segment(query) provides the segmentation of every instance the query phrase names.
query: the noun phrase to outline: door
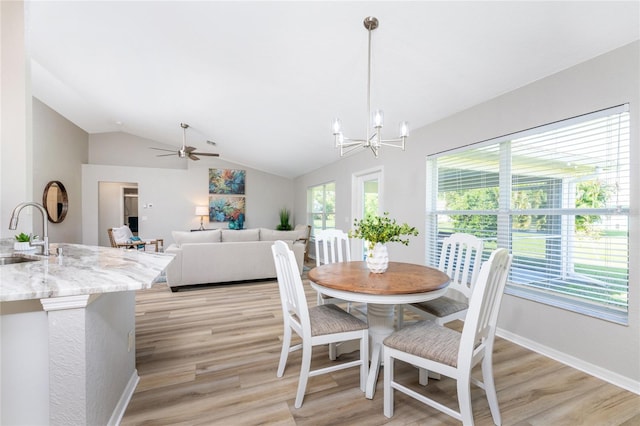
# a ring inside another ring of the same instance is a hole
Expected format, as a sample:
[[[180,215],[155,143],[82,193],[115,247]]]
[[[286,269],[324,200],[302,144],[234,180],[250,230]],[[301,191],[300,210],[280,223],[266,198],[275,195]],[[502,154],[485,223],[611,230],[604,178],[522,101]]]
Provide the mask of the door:
[[[352,226],[354,220],[361,219],[368,215],[378,215],[383,213],[383,168],[377,168],[356,173],[353,176],[353,191],[352,198],[353,202],[352,213],[352,220],[350,226]],[[352,259],[356,260],[359,259],[365,260],[366,251],[363,244],[351,244],[352,250]]]

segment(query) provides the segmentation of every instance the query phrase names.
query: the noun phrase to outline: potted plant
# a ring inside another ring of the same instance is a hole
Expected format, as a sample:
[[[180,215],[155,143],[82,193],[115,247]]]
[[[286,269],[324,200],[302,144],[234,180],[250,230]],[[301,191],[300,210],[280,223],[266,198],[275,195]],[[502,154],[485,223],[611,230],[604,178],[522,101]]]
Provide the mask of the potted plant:
[[[14,250],[24,251],[32,249],[32,248],[30,244],[30,238],[29,234],[22,233],[15,235],[15,237],[16,242],[14,244]]]
[[[416,228],[412,227],[405,223],[401,225],[394,219],[389,218],[389,213],[385,212],[382,216],[367,215],[364,219],[354,221],[354,229],[349,231],[349,237],[362,239],[367,242],[367,265],[372,272],[381,273],[387,269],[388,263],[388,256],[386,243],[393,242],[399,242],[405,245],[409,245],[409,239],[402,236],[417,236],[418,232]]]
[[[288,210],[286,208],[282,208],[279,213],[280,223],[277,227],[276,229],[279,230],[283,230],[287,231],[292,229],[292,228],[289,222],[290,218],[290,214]]]

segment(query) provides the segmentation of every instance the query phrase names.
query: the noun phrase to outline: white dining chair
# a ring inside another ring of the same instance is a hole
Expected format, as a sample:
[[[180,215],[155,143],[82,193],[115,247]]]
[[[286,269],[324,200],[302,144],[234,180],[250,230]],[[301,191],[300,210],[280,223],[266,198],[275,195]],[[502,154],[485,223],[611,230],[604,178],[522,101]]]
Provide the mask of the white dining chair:
[[[506,249],[501,248],[493,252],[488,260],[482,267],[473,293],[470,300],[468,311],[462,332],[450,329],[431,320],[421,321],[393,333],[384,340],[383,351],[384,367],[384,416],[391,418],[394,413],[394,391],[397,390],[413,398],[463,422],[464,425],[473,425],[473,416],[470,391],[470,383],[474,384],[485,390],[494,423],[500,426],[501,420],[492,367],[492,356],[498,313],[512,258]],[[394,377],[394,360],[400,360],[424,369],[455,379],[457,383],[457,393],[459,412],[396,381]],[[471,376],[471,369],[481,361],[482,382]]]
[[[484,247],[483,241],[478,237],[464,233],[455,233],[443,239],[438,268],[450,277],[450,283],[448,288],[447,295],[430,301],[401,306],[398,313],[398,325],[401,329],[404,325],[404,314],[403,307],[417,314],[423,319],[432,319],[441,326],[456,319],[464,320],[468,307],[468,301],[472,293],[474,285],[477,279],[482,261],[482,255]]]
[[[346,262],[351,261],[350,241],[347,233],[338,229],[326,229],[316,231],[315,240],[315,254],[316,266],[340,262]],[[317,294],[317,305],[330,304],[346,304],[347,312],[351,312],[352,306],[352,302],[345,301],[337,298],[330,297],[319,292]],[[329,359],[335,360],[338,352],[336,344],[329,344]]]
[[[302,349],[302,361],[297,392],[294,407],[301,408],[309,377],[353,367],[360,367],[360,388],[364,393],[367,379],[369,359],[368,336],[368,327],[366,323],[346,312],[336,305],[331,304],[308,307],[304,289],[294,254],[283,241],[276,241],[272,248],[282,306],[284,325],[283,343],[276,377],[282,377],[285,369],[289,353],[296,350]],[[360,340],[360,358],[354,361],[339,363],[323,368],[311,370],[312,347],[349,340]],[[301,344],[291,345],[292,331],[299,335],[302,340]]]
[[[335,229],[326,229],[316,231],[315,236],[315,254],[316,266],[339,262],[346,262],[351,261],[351,255],[349,238],[347,233],[341,230]],[[347,303],[339,299],[331,298],[318,292],[317,304],[320,305],[328,303]],[[347,311],[351,310],[349,303]]]

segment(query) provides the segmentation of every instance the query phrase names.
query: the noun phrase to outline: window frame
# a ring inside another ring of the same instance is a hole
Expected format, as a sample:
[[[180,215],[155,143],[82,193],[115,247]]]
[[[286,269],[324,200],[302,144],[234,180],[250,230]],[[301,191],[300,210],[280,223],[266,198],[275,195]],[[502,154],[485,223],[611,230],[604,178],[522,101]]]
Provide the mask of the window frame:
[[[511,252],[515,230],[512,225],[513,215],[539,215],[556,216],[561,223],[558,227],[560,231],[560,245],[568,245],[572,237],[568,231],[575,215],[607,215],[626,218],[627,227],[626,242],[627,263],[626,288],[626,304],[623,309],[588,302],[586,297],[565,295],[536,288],[532,285],[534,281],[524,284],[508,283],[504,293],[612,322],[627,325],[629,309],[629,278],[630,208],[634,195],[631,189],[631,175],[626,176],[629,203],[624,207],[584,209],[564,206],[559,208],[539,209],[517,209],[512,206],[513,184],[513,168],[511,155],[512,141],[554,130],[563,129],[576,124],[586,123],[596,119],[629,112],[629,104],[624,104],[564,120],[537,127],[432,155],[427,156],[426,220],[425,224],[427,233],[426,246],[426,260],[428,264],[437,264],[439,238],[438,237],[438,215],[466,214],[475,215],[495,215],[497,220],[496,239],[497,247],[507,247]],[[499,147],[498,182],[498,208],[494,210],[465,210],[459,211],[440,209],[438,205],[438,194],[443,191],[439,187],[437,159],[450,155],[484,147]],[[565,258],[565,250],[560,250],[559,266],[563,271],[574,263],[575,258]],[[628,134],[632,131],[627,115]],[[631,162],[631,154],[627,153],[626,161]],[[548,254],[544,259],[544,264],[548,262]],[[630,173],[630,165],[626,164],[627,169]],[[547,178],[542,174],[539,179]],[[629,134],[629,146],[632,141]]]
[[[307,187],[307,220],[311,227],[311,232],[310,234],[311,240],[315,240],[315,233],[316,229],[335,229],[335,200],[336,184],[334,180],[320,184]],[[314,200],[313,195],[319,188],[322,193],[322,201],[320,204],[321,210],[314,210]],[[333,196],[334,208],[332,212],[327,212],[327,196],[328,192],[333,192]],[[322,226],[321,228],[317,228],[315,224],[315,216],[320,214]],[[334,226],[332,227],[327,226],[328,218],[329,215],[333,215],[333,220]],[[329,186],[333,186],[333,190],[326,188]]]

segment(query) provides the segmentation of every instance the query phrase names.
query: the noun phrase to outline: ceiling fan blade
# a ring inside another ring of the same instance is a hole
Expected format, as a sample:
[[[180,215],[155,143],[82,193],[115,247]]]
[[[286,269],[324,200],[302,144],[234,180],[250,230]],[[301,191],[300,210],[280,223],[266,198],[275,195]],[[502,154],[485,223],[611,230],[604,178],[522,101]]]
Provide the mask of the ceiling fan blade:
[[[150,147],[148,148],[155,150],[171,152],[175,153],[176,151],[177,150],[172,150],[160,148]]]
[[[209,153],[195,152],[191,152],[191,154],[194,154],[202,156],[206,156],[219,157],[219,154],[217,153]]]
[[[173,153],[167,154],[163,154],[155,155],[158,157],[173,156],[177,154],[174,151]]]
[[[201,160],[196,156],[192,154],[194,153],[189,153],[188,156],[191,160],[197,161]]]

